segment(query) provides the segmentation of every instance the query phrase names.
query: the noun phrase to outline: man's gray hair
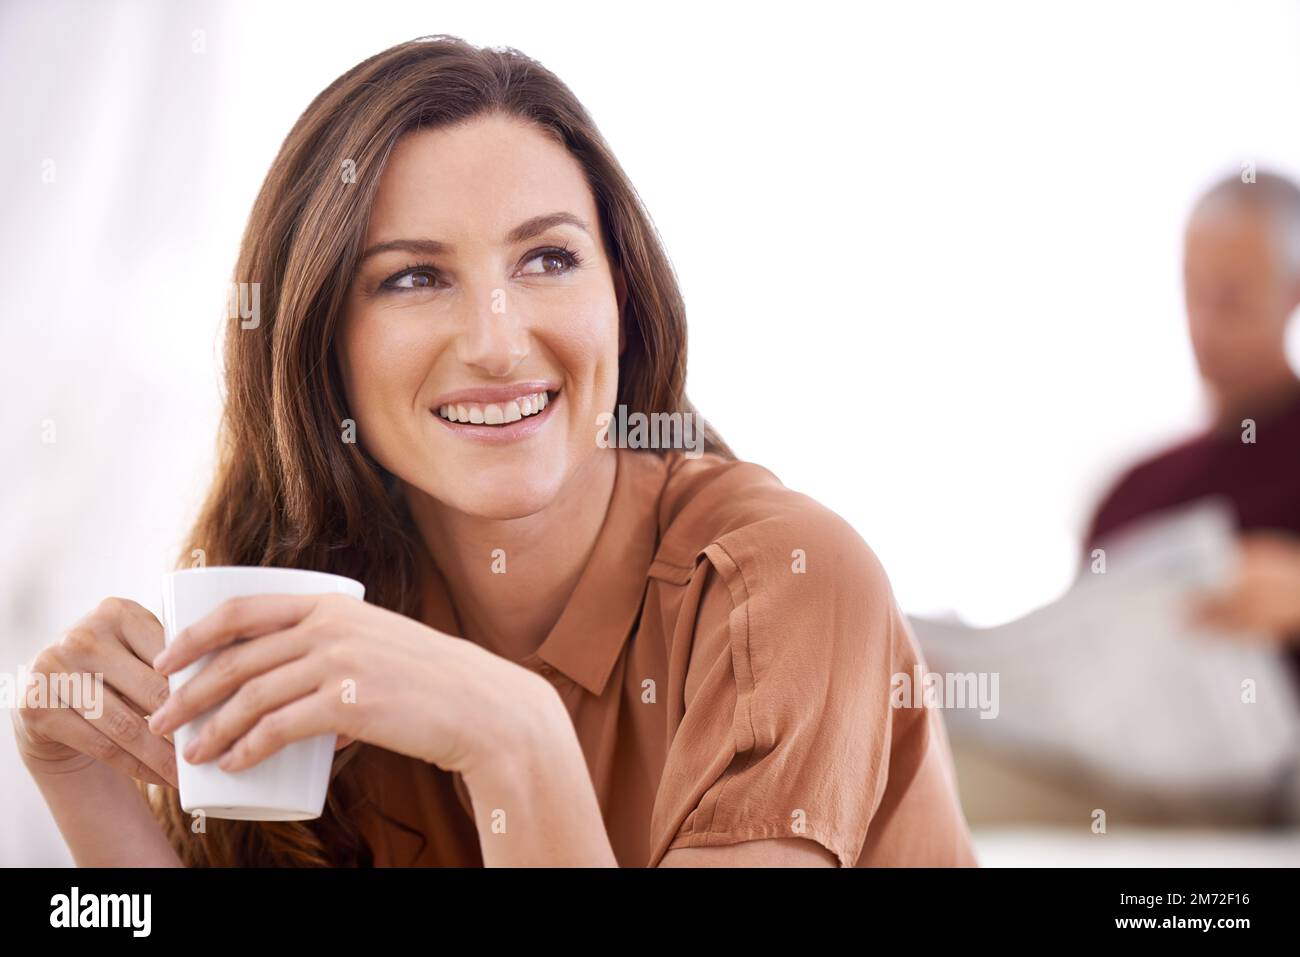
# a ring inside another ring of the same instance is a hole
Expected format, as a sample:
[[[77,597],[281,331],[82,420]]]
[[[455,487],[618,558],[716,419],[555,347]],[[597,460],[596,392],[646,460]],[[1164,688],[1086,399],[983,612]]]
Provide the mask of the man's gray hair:
[[[1245,173],[1230,175],[1218,181],[1197,201],[1192,216],[1215,207],[1228,208],[1247,206],[1262,210],[1272,218],[1278,231],[1278,249],[1286,274],[1291,278],[1300,279],[1300,187],[1283,175],[1268,170],[1256,170],[1251,182]]]

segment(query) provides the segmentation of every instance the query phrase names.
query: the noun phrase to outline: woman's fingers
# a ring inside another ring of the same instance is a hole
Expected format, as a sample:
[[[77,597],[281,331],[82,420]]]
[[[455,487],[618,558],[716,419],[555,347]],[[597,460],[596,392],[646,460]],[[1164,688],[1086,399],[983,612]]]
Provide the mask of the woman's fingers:
[[[240,738],[268,715],[316,691],[320,685],[320,666],[313,659],[303,658],[258,676],[249,681],[206,722],[202,731],[184,754],[189,763],[200,763],[223,754]]]
[[[86,702],[64,702],[64,707],[58,710],[78,715],[95,731],[127,756],[164,779],[165,783],[178,788],[175,748],[171,743],[151,732],[143,718],[128,707],[118,694],[105,684],[97,702],[86,708]],[[100,751],[116,757],[116,753],[101,744]],[[70,732],[73,726],[64,724]],[[134,777],[145,776],[133,772]]]
[[[113,767],[130,777],[173,788],[178,787],[174,758],[164,776],[133,753],[124,749],[94,726],[88,719],[71,707],[50,708],[40,721],[40,733],[69,746],[84,755],[86,761],[98,761]],[[70,766],[62,760],[58,767],[66,770]]]
[[[167,678],[159,674],[147,663],[162,641],[162,628],[152,614],[136,603],[124,599],[110,598],[103,601],[97,610],[68,632],[60,644],[57,656],[67,672],[91,676],[98,674],[146,715],[162,705],[169,693]]]
[[[164,646],[164,629],[156,617],[139,603],[127,599],[115,598],[104,599],[96,613],[101,619],[116,622],[118,639],[142,662],[151,663]]]
[[[116,643],[100,643],[83,666],[103,674],[107,683],[141,715],[150,716],[163,706],[170,696],[168,679],[157,672],[128,648]]]
[[[295,701],[262,717],[250,732],[239,739],[231,750],[218,764],[225,770],[236,771],[255,764],[276,753],[288,744],[328,732],[331,725],[330,711],[324,695],[314,694]]]
[[[331,596],[271,594],[244,596],[228,599],[209,614],[182,631],[151,664],[165,674],[179,670],[205,655],[241,638],[250,638],[288,629],[306,617],[317,604]]]
[[[136,602],[110,597],[37,655],[16,723],[22,754],[52,773],[84,766],[87,760],[101,760],[137,778],[170,786],[177,786],[175,751],[170,741],[149,731],[144,717],[167,698],[167,680],[145,663],[162,643],[162,629],[156,618]]]
[[[155,713],[149,727],[156,733],[164,733],[184,725],[202,713],[226,700],[254,678],[303,656],[308,649],[306,640],[299,630],[291,628],[286,631],[267,635],[219,650],[199,671],[175,692],[165,706]]]

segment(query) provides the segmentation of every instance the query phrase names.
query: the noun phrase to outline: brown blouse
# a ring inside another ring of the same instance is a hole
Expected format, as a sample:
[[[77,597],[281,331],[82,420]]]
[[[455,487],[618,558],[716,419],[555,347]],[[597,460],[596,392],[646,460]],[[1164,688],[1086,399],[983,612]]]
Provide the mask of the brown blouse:
[[[890,708],[890,677],[923,662],[877,557],[847,522],[804,495],[788,490],[764,467],[708,455],[618,450],[618,470],[609,510],[591,558],[560,618],[538,650],[518,663],[548,677],[563,698],[585,755],[614,854],[621,866],[657,866],[670,848],[733,844],[765,838],[805,837],[828,848],[844,866],[977,864],[959,801],[941,713],[928,707]],[[468,792],[460,775],[410,757],[363,745],[358,756],[373,805],[359,820],[379,866],[482,866]],[[438,576],[426,623],[449,634],[458,634],[454,609]]]

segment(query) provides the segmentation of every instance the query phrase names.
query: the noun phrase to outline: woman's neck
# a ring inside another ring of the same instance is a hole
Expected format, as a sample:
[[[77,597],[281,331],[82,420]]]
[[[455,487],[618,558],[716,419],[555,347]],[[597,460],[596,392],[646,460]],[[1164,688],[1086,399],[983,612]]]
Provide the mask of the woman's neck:
[[[462,629],[461,636],[511,660],[519,660],[536,651],[562,613],[592,553],[611,501],[617,467],[616,450],[597,450],[561,490],[556,499],[538,513],[515,519],[487,519],[452,510],[425,494],[407,487],[412,516],[432,559],[445,580]]]

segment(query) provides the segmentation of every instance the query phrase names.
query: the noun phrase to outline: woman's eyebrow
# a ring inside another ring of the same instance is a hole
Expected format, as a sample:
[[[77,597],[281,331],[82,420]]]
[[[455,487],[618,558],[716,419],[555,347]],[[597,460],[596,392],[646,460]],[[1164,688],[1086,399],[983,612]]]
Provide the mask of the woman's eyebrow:
[[[590,235],[590,231],[586,223],[579,217],[566,211],[559,211],[530,218],[514,228],[506,237],[505,244],[509,245],[525,241],[534,237],[557,225],[568,224],[576,226]]]
[[[588,225],[579,217],[564,210],[530,218],[512,229],[503,240],[504,244],[511,245],[528,240],[555,226],[565,224],[576,226],[591,235]],[[437,255],[453,249],[452,244],[430,239],[395,239],[371,245],[362,255],[359,262],[364,262],[373,256],[391,251],[401,251],[419,255]]]

